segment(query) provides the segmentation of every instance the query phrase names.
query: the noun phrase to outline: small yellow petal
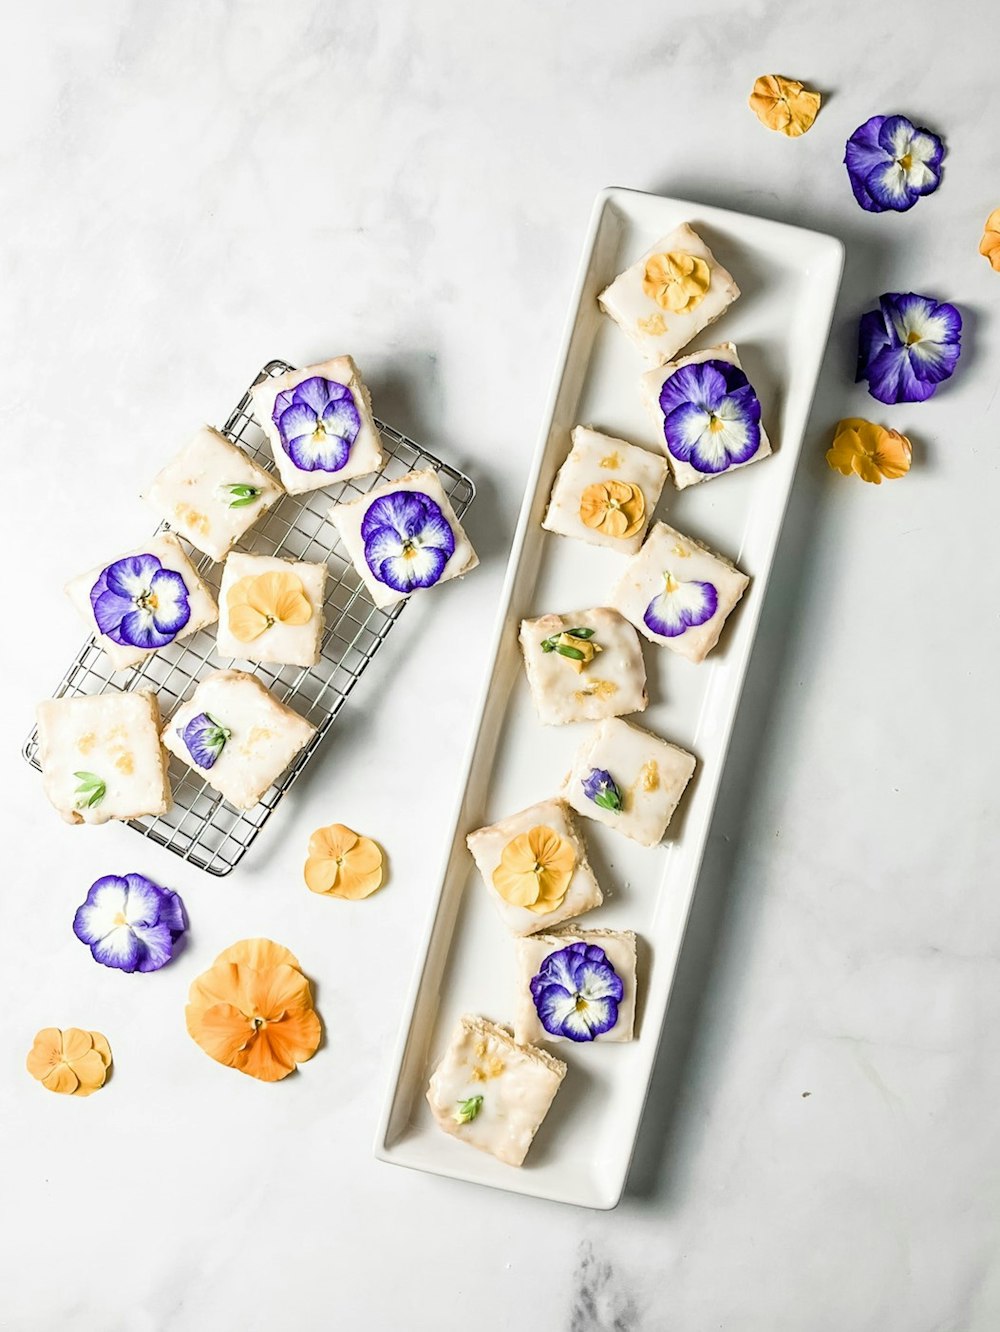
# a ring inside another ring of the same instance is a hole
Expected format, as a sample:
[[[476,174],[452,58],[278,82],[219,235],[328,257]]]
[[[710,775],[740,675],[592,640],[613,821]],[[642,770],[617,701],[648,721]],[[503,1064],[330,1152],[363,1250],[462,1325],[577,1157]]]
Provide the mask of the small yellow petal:
[[[255,608],[247,604],[240,604],[235,606],[230,606],[228,613],[230,631],[237,640],[242,643],[248,643],[252,642],[263,634],[269,626],[267,617]]]
[[[67,1063],[59,1063],[41,1081],[48,1090],[62,1094],[75,1094],[80,1086],[79,1080],[72,1068]]]
[[[983,236],[980,242],[979,253],[988,258],[992,268],[996,271],[1000,271],[1000,207],[991,213],[986,222]]]
[[[821,105],[821,95],[806,88],[799,82],[776,75],[762,75],[756,81],[749,99],[749,105],[761,122],[769,129],[783,133],[789,137],[798,137],[807,132],[814,122]]]

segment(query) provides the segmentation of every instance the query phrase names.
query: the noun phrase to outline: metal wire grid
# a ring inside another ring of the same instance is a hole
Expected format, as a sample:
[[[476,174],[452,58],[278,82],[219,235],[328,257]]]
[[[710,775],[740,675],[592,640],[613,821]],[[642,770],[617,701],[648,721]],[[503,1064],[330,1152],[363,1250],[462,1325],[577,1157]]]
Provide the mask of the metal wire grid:
[[[245,812],[232,808],[192,769],[171,755],[170,774],[174,803],[167,815],[130,821],[130,828],[213,875],[223,876],[235,868],[324,738],[351,691],[405,605],[405,601],[387,609],[376,608],[356,571],[343,553],[337,531],[326,515],[333,501],[368,492],[376,485],[419,468],[434,468],[460,519],[476,495],[473,481],[396,430],[377,420],[387,460],[382,472],[301,496],[285,495],[236,548],[256,554],[327,563],[326,624],[319,663],[311,668],[283,667],[212,658],[215,648],[214,626],[161,650],[130,670],[116,673],[93,637],[85,643],[55,691],[54,697],[89,695],[151,687],[157,693],[164,716],[170,715],[206,673],[232,665],[253,672],[276,696],[318,727],[314,738],[257,805]],[[258,383],[294,368],[277,359],[263,367],[221,430],[269,472],[275,468],[266,437],[251,415],[251,391]],[[222,566],[189,551],[199,573],[217,596]],[[37,728],[24,744],[23,756],[39,772]]]

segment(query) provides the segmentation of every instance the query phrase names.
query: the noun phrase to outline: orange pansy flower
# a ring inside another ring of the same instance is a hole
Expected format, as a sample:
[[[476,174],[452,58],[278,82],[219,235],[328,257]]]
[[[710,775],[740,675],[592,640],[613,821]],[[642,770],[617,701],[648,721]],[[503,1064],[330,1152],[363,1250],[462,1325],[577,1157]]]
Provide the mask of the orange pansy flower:
[[[632,483],[613,481],[588,485],[581,495],[579,517],[586,527],[623,539],[633,536],[642,528],[645,517],[645,499],[640,487]]]
[[[749,99],[749,106],[767,128],[783,133],[789,137],[799,137],[811,127],[820,108],[821,98],[820,94],[805,88],[800,82],[769,73],[757,79]]]
[[[26,1061],[27,1070],[49,1090],[60,1093],[87,1096],[104,1085],[112,1057],[108,1041],[101,1033],[77,1028],[66,1029],[46,1028],[38,1032]]]
[[[273,571],[264,574],[247,576],[236,582],[228,591],[227,600],[230,631],[242,643],[252,642],[276,623],[298,626],[308,623],[313,612],[301,581],[295,574],[287,571]]]
[[[912,448],[910,441],[897,432],[861,418],[844,418],[836,427],[833,444],[826,454],[828,466],[846,476],[857,475],[866,482],[880,484],[883,478],[898,479],[908,472],[911,464]]]
[[[377,844],[369,838],[361,836],[343,824],[334,824],[314,831],[309,841],[308,856],[304,869],[305,882],[312,892],[354,900],[360,900],[372,894],[381,886],[383,879],[383,855]]]
[[[512,839],[503,849],[500,863],[493,871],[493,883],[501,897],[508,903],[542,914],[557,908],[564,899],[575,869],[576,857],[573,846],[549,826],[539,825]]]
[[[653,255],[646,262],[642,284],[644,292],[662,308],[678,314],[688,313],[700,303],[709,289],[711,281],[711,271],[707,262],[702,258],[685,251],[675,251]]]
[[[220,954],[211,968],[193,981],[185,1014],[188,1032],[204,1051],[219,1062],[261,1080],[271,1082],[281,1080],[314,1055],[321,1039],[321,1024],[313,1008],[309,983],[299,968],[299,963],[290,951],[264,938],[240,941]]]
[[[1000,207],[991,213],[986,222],[983,235],[979,247],[979,253],[987,257],[994,270],[1000,271]]]

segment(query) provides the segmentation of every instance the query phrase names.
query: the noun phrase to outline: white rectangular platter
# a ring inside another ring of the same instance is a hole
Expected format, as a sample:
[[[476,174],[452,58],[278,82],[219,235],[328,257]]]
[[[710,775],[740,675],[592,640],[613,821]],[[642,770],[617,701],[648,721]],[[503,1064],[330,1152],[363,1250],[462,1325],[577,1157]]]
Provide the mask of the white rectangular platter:
[[[725,210],[616,188],[597,197],[566,333],[509,563],[489,672],[432,915],[405,1016],[374,1151],[382,1160],[512,1191],[597,1208],[613,1208],[624,1189],[737,709],[833,313],[843,262],[843,246],[832,237]],[[647,368],[633,344],[599,309],[596,296],[620,271],[681,222],[690,222],[742,288],[741,299],[685,351],[732,339],[762,403],[762,418],[776,452],[770,459],[679,492],[668,483],[655,515],[735,561],[753,580],[713,653],[700,666],[644,642],[650,706],[630,720],[688,749],[698,757],[698,769],[661,846],[646,850],[590,819],[581,823],[606,904],[580,919],[580,926],[635,930],[640,938],[637,1037],[632,1043],[579,1045],[565,1041],[549,1047],[570,1070],[522,1168],[511,1168],[441,1132],[423,1099],[427,1080],[460,1014],[470,1012],[508,1023],[514,1009],[514,946],[471,862],[465,834],[556,793],[590,724],[542,727],[528,693],[517,638],[521,618],[604,604],[624,562],[623,555],[543,532],[540,525],[553,479],[568,450],[570,429],[579,422],[662,452],[653,420],[639,394],[639,376]]]

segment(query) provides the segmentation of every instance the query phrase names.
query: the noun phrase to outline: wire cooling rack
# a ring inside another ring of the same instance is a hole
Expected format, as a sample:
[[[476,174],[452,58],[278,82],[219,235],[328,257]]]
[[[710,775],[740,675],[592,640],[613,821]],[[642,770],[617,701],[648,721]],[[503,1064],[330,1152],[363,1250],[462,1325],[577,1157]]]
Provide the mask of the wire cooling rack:
[[[308,668],[237,664],[254,673],[276,696],[318,727],[314,738],[256,806],[244,812],[229,806],[194,770],[172,756],[169,764],[174,806],[167,815],[130,821],[130,828],[213,875],[224,876],[235,868],[326,735],[349,695],[405,605],[405,600],[388,609],[377,609],[343,550],[335,527],[326,516],[332,503],[419,468],[433,468],[460,519],[476,495],[473,481],[393,428],[377,420],[387,461],[381,472],[301,496],[285,495],[236,547],[251,553],[327,563],[326,626],[318,665]],[[163,716],[170,715],[206,673],[233,664],[216,657],[214,626],[157,652],[129,671],[116,672],[93,637],[85,643],[52,696],[80,696],[151,687],[158,695]],[[258,383],[294,368],[277,359],[263,367],[221,430],[269,472],[274,470],[273,456],[262,431],[251,415],[251,391]],[[189,551],[199,572],[217,596],[222,565]],[[37,728],[24,745],[23,756],[39,772]]]

